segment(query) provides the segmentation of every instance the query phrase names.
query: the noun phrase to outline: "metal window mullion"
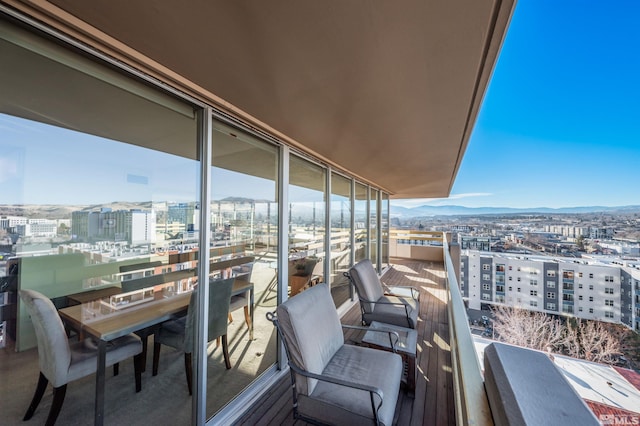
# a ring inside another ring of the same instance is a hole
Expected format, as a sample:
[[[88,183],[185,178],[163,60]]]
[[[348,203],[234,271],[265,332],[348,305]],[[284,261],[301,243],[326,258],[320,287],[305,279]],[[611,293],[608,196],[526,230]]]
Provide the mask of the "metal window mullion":
[[[197,314],[195,348],[193,352],[193,363],[194,367],[192,409],[192,423],[199,426],[206,423],[206,388],[207,366],[206,362],[207,338],[209,288],[210,234],[209,230],[211,221],[210,210],[212,142],[212,134],[213,124],[211,107],[199,111],[198,130],[199,128],[198,140],[200,151],[201,179],[200,198],[200,216],[198,280]]]
[[[324,255],[325,261],[323,267],[323,282],[328,283],[330,287],[333,284],[327,280],[331,277],[330,265],[331,263],[331,236],[332,232],[331,221],[331,203],[332,187],[331,183],[332,177],[332,171],[330,167],[325,169],[326,170],[325,183],[326,181],[325,188],[326,199],[325,206],[325,224],[324,247]]]
[[[376,249],[377,267],[379,275],[382,271],[382,266],[383,262],[382,255],[382,219],[381,221],[382,215],[381,216],[382,210],[382,194],[381,190],[377,189],[376,210],[376,242],[377,240]]]
[[[289,185],[290,151],[286,145],[281,145],[279,152],[278,183],[278,242],[277,265],[277,305],[283,303],[288,297],[288,247],[289,217],[288,212],[289,204],[288,189]],[[287,361],[286,354],[284,350],[283,343],[279,340],[277,357],[278,361],[278,365],[281,370],[287,367]]]

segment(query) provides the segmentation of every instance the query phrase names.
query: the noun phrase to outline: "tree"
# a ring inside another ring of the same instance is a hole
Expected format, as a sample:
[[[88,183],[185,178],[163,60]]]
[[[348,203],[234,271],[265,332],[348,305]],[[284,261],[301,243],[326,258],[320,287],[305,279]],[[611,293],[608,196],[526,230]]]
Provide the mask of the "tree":
[[[564,328],[559,320],[540,312],[532,312],[522,308],[506,307],[499,307],[494,310],[494,329],[500,340],[513,345],[521,346],[543,351],[547,350],[550,347],[555,348],[563,343],[564,339]]]
[[[565,348],[569,355],[578,358],[584,359],[590,361],[610,364],[615,362],[618,357],[621,353],[621,349],[619,339],[612,334],[602,322],[598,321],[588,321],[578,320],[574,323],[568,323],[566,333]]]
[[[504,307],[496,307],[494,311],[494,329],[500,341],[510,344],[542,351],[562,351],[570,356],[590,361],[610,364],[615,362],[621,353],[620,339],[613,334],[604,323],[597,321],[569,320],[565,326],[560,320],[540,312],[532,312],[522,308]]]

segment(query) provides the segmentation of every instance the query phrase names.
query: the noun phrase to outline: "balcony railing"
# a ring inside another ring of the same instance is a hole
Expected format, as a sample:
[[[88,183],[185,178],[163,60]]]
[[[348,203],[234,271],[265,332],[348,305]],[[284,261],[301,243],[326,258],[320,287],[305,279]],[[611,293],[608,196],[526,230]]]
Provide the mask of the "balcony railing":
[[[507,345],[491,344],[485,349],[484,360],[486,370],[483,374],[469,326],[467,312],[457,280],[460,261],[460,247],[456,244],[450,244],[447,233],[441,233],[442,250],[441,257],[446,274],[447,294],[446,306],[448,317],[456,423],[460,425],[485,425],[519,423],[524,419],[525,423],[541,420],[545,423],[553,423],[567,409],[582,424],[597,424],[597,419],[558,371],[546,354]],[[394,243],[392,238],[389,246],[396,246],[396,257],[403,257],[400,253],[410,253],[412,259],[426,259],[417,256],[426,252],[418,250],[405,250],[404,244]],[[525,389],[540,389],[532,392],[545,400],[541,405],[536,397],[530,400]],[[535,365],[534,373],[520,366]],[[435,233],[431,232],[427,238],[435,238]],[[433,253],[426,253],[430,257]]]
[[[462,425],[492,425],[493,421],[486,393],[481,369],[468,323],[468,319],[464,302],[458,285],[459,257],[459,247],[456,243],[452,248],[454,255],[454,262],[449,246],[451,235],[445,232],[392,230],[390,234],[390,256],[404,258],[443,262],[446,276],[448,294],[447,307],[452,362],[454,395],[456,418],[456,423]]]
[[[470,329],[463,299],[458,284],[456,271],[460,269],[454,265],[447,240],[443,234],[443,252],[444,264],[447,277],[447,287],[449,294],[449,299],[447,309],[449,318],[451,354],[452,360],[454,383],[454,397],[456,408],[456,415],[457,423],[463,425],[492,425],[493,422],[485,390],[481,367],[479,363]],[[459,253],[459,249],[456,244],[455,248]]]

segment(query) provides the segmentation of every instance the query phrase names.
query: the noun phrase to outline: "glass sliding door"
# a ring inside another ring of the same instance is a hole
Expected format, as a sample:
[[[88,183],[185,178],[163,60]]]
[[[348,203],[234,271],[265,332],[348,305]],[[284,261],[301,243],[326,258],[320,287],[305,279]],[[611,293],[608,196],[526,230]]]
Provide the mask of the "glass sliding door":
[[[351,197],[352,189],[351,180],[336,173],[332,173],[331,178],[331,195],[330,210],[331,238],[330,257],[331,289],[334,302],[337,307],[349,300],[351,296],[349,289],[349,280],[342,274],[347,271],[351,265],[351,255],[352,249],[351,244],[352,220]]]
[[[211,343],[208,355],[207,404],[207,417],[211,417],[256,379],[262,373],[276,362],[277,353],[275,328],[266,318],[266,313],[275,309],[277,300],[276,278],[278,222],[277,190],[278,161],[277,148],[239,130],[218,122],[214,122],[211,203],[211,253],[210,272],[212,281],[211,290],[216,290],[215,284],[228,277],[233,278],[235,288],[230,302],[231,310],[228,317],[227,334],[230,368],[226,368],[222,348]]]
[[[104,424],[164,424],[169,417],[174,425],[191,423],[191,399],[187,390],[182,350],[162,349],[158,375],[152,376],[153,333],[146,326],[159,326],[169,304],[173,315],[185,315],[189,293],[195,283],[199,231],[200,162],[198,157],[197,112],[193,106],[82,56],[0,19],[0,147],[0,241],[10,260],[0,262],[0,275],[13,274],[11,296],[18,310],[11,320],[11,340],[0,356],[3,367],[0,394],[14,396],[13,404],[4,399],[0,424],[19,424],[38,381],[38,343],[33,323],[16,293],[21,290],[34,290],[52,300],[59,317],[64,319],[70,345],[84,345],[89,353],[99,340],[110,341],[119,333],[135,332],[148,346],[141,393],[135,392],[132,358],[119,363],[120,374],[114,377],[109,368],[104,376]],[[96,389],[95,373],[69,383],[57,425],[93,424]],[[31,421],[42,425],[52,401],[48,391]],[[117,322],[117,330],[106,324]],[[19,381],[25,386],[12,386]]]
[[[360,183],[356,182],[355,186],[354,203],[355,227],[354,231],[355,241],[355,263],[369,257],[368,250],[369,227],[368,206],[368,187]]]
[[[326,175],[326,169],[292,154],[290,158],[289,181],[289,227],[288,234],[289,248],[288,275],[289,297],[294,296],[305,289],[319,282],[324,282],[325,243]]]
[[[382,255],[381,264],[381,268],[383,269],[389,266],[389,229],[390,225],[389,210],[389,196],[387,193],[381,192],[381,216],[380,220],[381,224],[381,251]]]
[[[379,191],[371,187],[370,191],[369,214],[369,255],[372,263],[379,273],[378,256],[378,233],[379,229],[378,210],[378,197]]]

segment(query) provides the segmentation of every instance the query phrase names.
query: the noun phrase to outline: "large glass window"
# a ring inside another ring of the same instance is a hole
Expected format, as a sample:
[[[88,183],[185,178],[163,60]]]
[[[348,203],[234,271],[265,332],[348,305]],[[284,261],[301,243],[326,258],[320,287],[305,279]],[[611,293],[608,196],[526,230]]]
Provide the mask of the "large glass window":
[[[368,224],[368,187],[360,183],[356,182],[355,186],[354,203],[355,227],[354,231],[355,243],[355,263],[369,257],[368,252],[368,233],[369,229]]]
[[[351,219],[352,215],[351,208],[351,180],[337,174],[333,173],[331,177],[331,209],[330,213],[331,231],[330,263],[331,285],[332,296],[337,307],[344,303],[351,298],[348,279],[342,274],[348,270],[351,265]]]
[[[381,193],[381,216],[380,220],[381,224],[381,250],[382,256],[381,263],[381,267],[385,268],[389,266],[389,231],[390,227],[389,212],[389,195],[386,193]]]
[[[378,197],[379,191],[371,187],[370,191],[369,214],[369,250],[371,262],[377,270],[379,269],[378,260],[378,232],[380,224],[378,218]]]
[[[211,170],[212,189],[211,194],[211,229],[212,251],[211,274],[216,278],[235,277],[235,288],[231,299],[227,337],[230,355],[231,370],[226,370],[223,360],[208,362],[207,405],[207,417],[211,416],[267,369],[276,363],[277,352],[274,326],[266,318],[266,312],[275,310],[277,299],[276,273],[278,224],[277,191],[277,179],[278,163],[277,148],[229,126],[215,122],[213,137],[213,166]],[[220,349],[211,351],[215,358],[220,358]]]
[[[61,318],[68,330],[54,344],[85,346],[87,357],[100,341],[113,342],[118,335],[134,332],[149,346],[140,394],[135,392],[132,357],[119,363],[120,374],[114,377],[109,368],[104,375],[104,424],[162,424],[170,417],[175,425],[191,423],[191,401],[185,381],[184,351],[162,350],[158,375],[152,376],[153,335],[148,326],[160,326],[162,320],[186,314],[190,292],[197,279],[193,263],[197,258],[200,229],[199,168],[196,112],[192,106],[42,39],[0,21],[0,147],[0,239],[12,258],[0,265],[1,274],[13,274],[11,297],[17,307],[11,334],[2,364],[20,366],[6,375],[21,372],[18,376],[3,376],[0,386],[12,386],[11,392],[24,392],[19,398],[24,404],[3,404],[0,424],[19,424],[38,382],[38,350],[43,351],[43,341],[38,341],[33,324],[39,319],[28,315],[25,304],[15,297],[18,290],[34,290],[53,301],[55,309],[47,326],[51,327]],[[94,417],[95,373],[83,379],[70,382],[57,424],[92,424]],[[43,424],[52,400],[48,391],[31,421]],[[60,352],[49,353],[44,362],[53,363]],[[23,386],[13,386],[19,379]]]
[[[318,282],[324,282],[325,239],[326,179],[326,169],[294,155],[290,155],[289,196],[289,266],[288,277],[289,295],[293,296]]]

